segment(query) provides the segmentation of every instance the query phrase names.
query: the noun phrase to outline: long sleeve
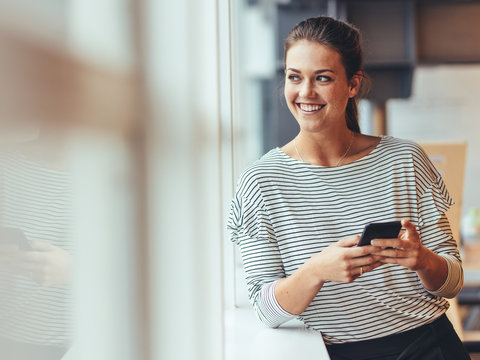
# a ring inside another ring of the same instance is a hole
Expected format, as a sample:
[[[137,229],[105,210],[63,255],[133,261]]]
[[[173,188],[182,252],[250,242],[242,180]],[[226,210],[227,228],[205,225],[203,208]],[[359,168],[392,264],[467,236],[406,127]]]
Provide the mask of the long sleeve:
[[[444,213],[440,219],[436,224],[420,227],[420,233],[423,243],[433,251],[444,258],[447,262],[448,268],[448,272],[447,277],[443,285],[438,289],[434,291],[428,291],[433,295],[448,298],[454,298],[459,292],[463,285],[463,271],[461,262],[455,240],[453,237],[448,220]]]
[[[233,200],[228,225],[231,232],[231,241],[239,245],[246,275],[249,298],[259,319],[266,325],[270,327],[277,327],[295,316],[283,310],[276,300],[274,293],[275,284],[280,279],[286,277],[280,253],[270,221],[258,189],[252,188],[249,192],[250,198],[245,197],[240,194],[248,189],[241,187]]]
[[[418,209],[419,219],[418,224],[420,236],[424,245],[437,254],[441,256],[446,260],[448,267],[448,272],[447,277],[443,285],[438,289],[434,291],[429,291],[432,295],[450,298],[455,297],[461,289],[463,285],[463,273],[461,260],[455,239],[453,237],[450,225],[446,216],[446,212],[454,203],[447,190],[444,182],[440,174],[435,168],[426,155],[422,150],[415,159],[418,194]]]

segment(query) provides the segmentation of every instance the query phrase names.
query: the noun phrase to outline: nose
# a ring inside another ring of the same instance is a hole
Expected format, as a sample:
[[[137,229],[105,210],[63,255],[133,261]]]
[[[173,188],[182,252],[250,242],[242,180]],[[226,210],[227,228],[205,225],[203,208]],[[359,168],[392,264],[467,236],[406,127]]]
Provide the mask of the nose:
[[[304,81],[301,87],[299,95],[302,97],[308,98],[309,97],[313,97],[315,96],[314,87],[312,83],[310,81],[306,80],[307,81]]]

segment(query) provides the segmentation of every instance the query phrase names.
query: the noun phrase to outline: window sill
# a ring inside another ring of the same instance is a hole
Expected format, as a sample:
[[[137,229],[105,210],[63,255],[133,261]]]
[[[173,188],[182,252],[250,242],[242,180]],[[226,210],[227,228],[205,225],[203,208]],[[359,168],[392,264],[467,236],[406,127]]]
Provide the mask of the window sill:
[[[227,310],[225,315],[226,327],[226,360],[262,360],[266,359],[287,360],[295,359],[304,360],[327,360],[329,358],[325,345],[321,336],[318,332],[307,329],[304,324],[297,320],[292,320],[275,329],[265,327],[256,317],[251,307],[244,307]]]

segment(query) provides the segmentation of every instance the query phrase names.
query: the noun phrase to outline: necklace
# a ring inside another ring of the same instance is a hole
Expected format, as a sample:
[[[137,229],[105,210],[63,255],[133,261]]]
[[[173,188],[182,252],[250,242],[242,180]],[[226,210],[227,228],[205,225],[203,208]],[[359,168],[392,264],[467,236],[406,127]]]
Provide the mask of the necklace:
[[[351,140],[348,147],[343,155],[338,161],[335,166],[337,168],[347,155],[349,152],[353,143],[353,141],[355,134],[352,132]],[[294,146],[296,153],[302,162],[305,162],[299,152],[296,143],[296,138],[294,138]]]

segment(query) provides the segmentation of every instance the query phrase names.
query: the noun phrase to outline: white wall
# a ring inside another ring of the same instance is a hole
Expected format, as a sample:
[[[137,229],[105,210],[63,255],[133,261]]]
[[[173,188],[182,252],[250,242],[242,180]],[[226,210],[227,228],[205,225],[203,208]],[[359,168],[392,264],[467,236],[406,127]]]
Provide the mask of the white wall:
[[[480,89],[480,65],[444,65],[438,66],[419,67],[415,72],[412,97],[407,100],[390,100],[387,105],[388,130],[389,134],[398,137],[411,139],[417,141],[466,141],[468,145],[464,193],[464,211],[472,206],[480,207],[480,189],[478,185],[480,174],[480,160],[478,156],[480,152],[480,123],[479,119]]]

